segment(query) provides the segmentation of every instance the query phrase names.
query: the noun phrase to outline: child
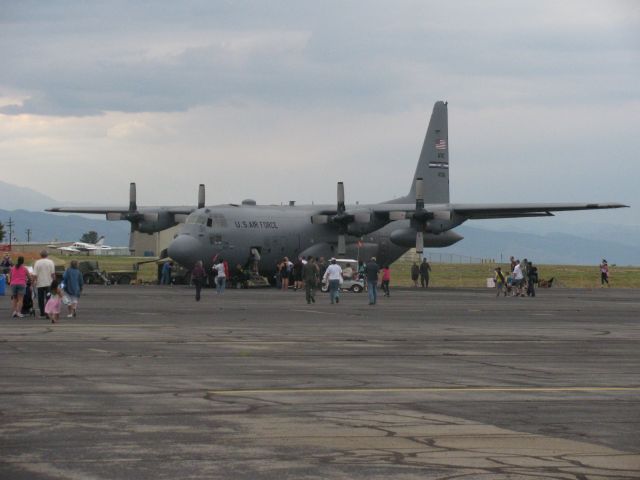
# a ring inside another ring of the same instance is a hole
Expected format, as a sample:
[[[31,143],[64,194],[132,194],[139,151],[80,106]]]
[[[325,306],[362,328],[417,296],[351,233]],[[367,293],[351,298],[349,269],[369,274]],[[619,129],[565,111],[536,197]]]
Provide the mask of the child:
[[[61,288],[60,288],[58,280],[53,280],[51,284],[51,296],[47,302],[45,306],[45,312],[51,320],[51,323],[56,323],[59,319],[62,299],[63,293]]]
[[[504,296],[508,295],[507,294],[507,289],[505,288],[507,281],[504,276],[501,270],[501,267],[495,267],[495,276],[496,296],[500,296],[504,288]]]

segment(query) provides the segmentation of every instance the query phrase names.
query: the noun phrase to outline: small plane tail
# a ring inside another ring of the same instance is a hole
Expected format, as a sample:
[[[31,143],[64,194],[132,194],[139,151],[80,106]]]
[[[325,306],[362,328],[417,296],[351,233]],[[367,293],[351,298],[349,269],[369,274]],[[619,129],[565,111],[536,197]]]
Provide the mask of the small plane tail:
[[[449,154],[448,131],[448,118],[447,103],[443,101],[437,101],[434,105],[414,176],[407,196],[394,200],[388,203],[414,203],[416,195],[416,178],[423,178],[424,202],[428,204],[436,204],[449,203]]]
[[[96,243],[97,246],[101,246],[104,245],[105,238],[104,236],[100,236]]]

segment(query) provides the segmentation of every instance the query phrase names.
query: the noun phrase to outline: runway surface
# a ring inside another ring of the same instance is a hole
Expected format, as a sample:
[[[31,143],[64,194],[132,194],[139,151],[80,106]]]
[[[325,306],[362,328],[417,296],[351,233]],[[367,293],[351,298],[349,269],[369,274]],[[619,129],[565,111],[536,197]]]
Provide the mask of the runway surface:
[[[495,298],[491,290],[401,290],[369,307],[366,294],[344,294],[339,305],[330,305],[326,294],[318,294],[317,304],[307,305],[302,292],[266,290],[229,290],[222,296],[205,289],[203,300],[197,304],[189,287],[131,286],[89,286],[81,300],[80,317],[52,325],[38,318],[10,319],[9,297],[0,297],[0,469],[1,479],[320,479],[327,478],[386,479],[640,479],[640,292],[632,290],[539,290],[537,298]]]

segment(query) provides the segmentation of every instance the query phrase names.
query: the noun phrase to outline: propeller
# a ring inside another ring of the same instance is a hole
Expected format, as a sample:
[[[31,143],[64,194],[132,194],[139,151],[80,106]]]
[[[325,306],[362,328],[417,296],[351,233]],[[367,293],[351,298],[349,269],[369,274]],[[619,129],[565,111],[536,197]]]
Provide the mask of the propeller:
[[[205,204],[205,187],[204,183],[199,185],[198,194],[198,209],[204,208]]]
[[[420,254],[423,252],[424,244],[424,240],[423,233],[426,227],[426,223],[431,217],[430,212],[426,211],[424,207],[424,185],[423,178],[417,177],[415,185],[415,192],[416,204],[415,211],[412,216],[412,224],[416,230],[416,252]]]
[[[338,223],[339,227],[338,244],[338,255],[342,255],[346,254],[346,231],[349,220],[345,214],[346,209],[345,205],[344,182],[338,182],[337,187],[337,213],[334,218],[334,222]]]
[[[336,225],[338,229],[338,237],[337,241],[338,251],[338,255],[342,255],[346,254],[346,236],[349,232],[348,231],[349,224],[354,223],[360,223],[362,224],[371,222],[371,216],[370,212],[358,212],[350,213],[346,212],[344,182],[338,182],[337,187],[337,206],[335,212],[328,212],[312,215],[311,220],[312,224],[326,224],[330,223]]]

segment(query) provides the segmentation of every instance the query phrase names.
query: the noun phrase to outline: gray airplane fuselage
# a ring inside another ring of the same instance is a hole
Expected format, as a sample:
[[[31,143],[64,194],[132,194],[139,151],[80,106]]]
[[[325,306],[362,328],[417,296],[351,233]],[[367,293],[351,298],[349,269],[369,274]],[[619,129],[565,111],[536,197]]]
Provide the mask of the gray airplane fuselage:
[[[261,254],[260,271],[263,275],[271,275],[275,270],[276,264],[285,256],[292,260],[300,256],[326,257],[338,257],[335,230],[325,225],[314,225],[311,220],[312,215],[319,210],[335,208],[331,205],[283,206],[242,205],[212,206],[196,210],[188,216],[179,233],[168,248],[168,255],[182,265],[190,269],[200,259],[207,269],[212,265],[214,257],[223,258],[232,266],[238,264],[245,266],[249,259],[252,248],[257,248]],[[391,263],[408,251],[414,240],[413,235],[408,239],[409,245],[403,246],[393,243],[390,238],[392,232],[410,228],[410,220],[399,220],[388,223],[369,233],[348,237],[345,258],[368,260],[371,256],[375,256],[380,264]],[[463,238],[451,230],[440,234],[426,234],[424,244],[429,247],[449,246]]]

